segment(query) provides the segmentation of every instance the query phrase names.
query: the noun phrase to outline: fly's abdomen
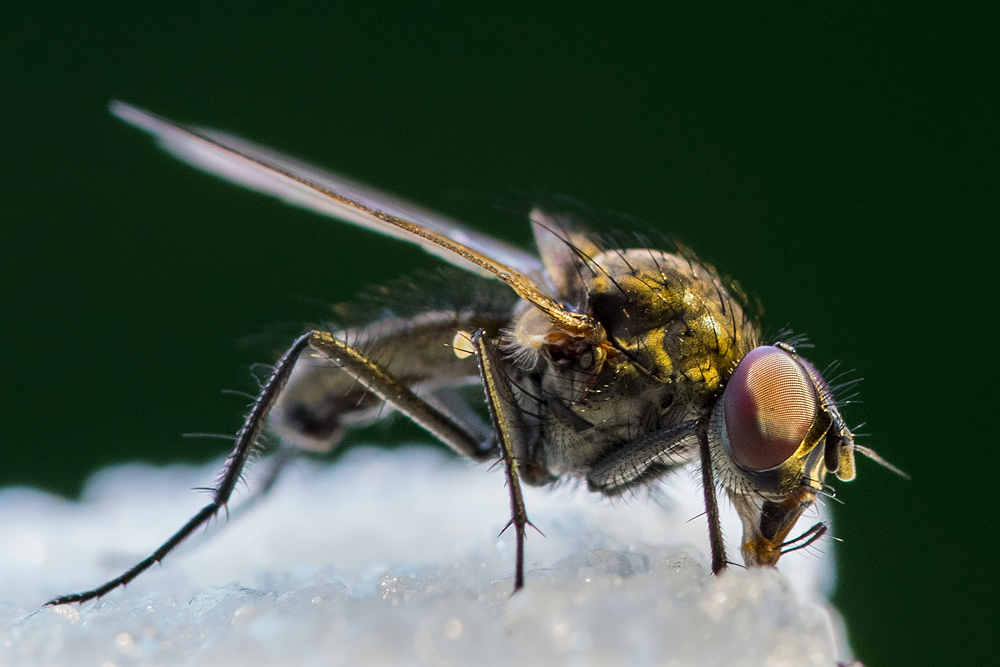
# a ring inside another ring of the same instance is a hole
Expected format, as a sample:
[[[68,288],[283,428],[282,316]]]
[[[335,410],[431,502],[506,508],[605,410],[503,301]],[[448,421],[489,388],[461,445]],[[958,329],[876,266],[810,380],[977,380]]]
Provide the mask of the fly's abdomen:
[[[337,338],[357,349],[368,358],[420,394],[437,392],[479,382],[475,359],[454,342],[467,334],[483,329],[495,336],[508,321],[508,317],[469,311],[427,312],[412,318],[390,318],[377,321],[367,326],[342,330],[335,333]],[[342,438],[344,427],[366,425],[384,414],[383,401],[322,355],[306,353],[296,364],[287,386],[272,411],[270,421],[272,428],[288,443],[308,449],[326,451]]]

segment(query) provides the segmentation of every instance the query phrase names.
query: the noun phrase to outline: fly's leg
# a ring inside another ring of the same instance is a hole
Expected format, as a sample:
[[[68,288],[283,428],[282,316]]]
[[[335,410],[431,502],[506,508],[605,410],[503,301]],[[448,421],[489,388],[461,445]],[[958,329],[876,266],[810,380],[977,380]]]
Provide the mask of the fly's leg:
[[[304,456],[305,450],[297,447],[282,444],[278,451],[266,459],[259,462],[259,466],[262,470],[259,479],[254,480],[255,486],[243,501],[235,508],[227,506],[226,511],[227,524],[235,521],[254,510],[270,493],[277,482],[289,466]],[[197,548],[201,544],[210,540],[225,526],[216,524],[207,525],[202,532],[191,536],[185,540],[183,546],[190,550]]]
[[[720,522],[710,450],[705,424],[692,420],[679,423],[645,437],[623,445],[593,463],[587,477],[588,489],[612,496],[619,495],[627,489],[645,484],[689,463],[694,458],[696,447],[700,457],[706,514],[708,520],[713,575],[725,569],[727,564]]]
[[[492,443],[496,440],[492,423],[486,420],[474,411],[458,392],[455,387],[448,386],[424,393],[419,394],[427,403],[447,416],[469,433],[474,435],[481,443]],[[477,389],[482,385],[479,377],[475,377]]]
[[[305,334],[297,339],[277,364],[252,405],[243,425],[237,435],[234,450],[227,459],[222,478],[214,489],[213,500],[200,511],[151,555],[123,574],[92,590],[82,593],[60,596],[46,603],[47,606],[86,601],[100,597],[120,586],[124,586],[162,559],[188,537],[215,516],[227,503],[264,424],[271,406],[283,387],[296,360],[309,345],[312,334]]]
[[[182,542],[207,523],[228,503],[245,465],[264,426],[269,412],[284,387],[297,360],[307,348],[311,348],[332,361],[369,390],[390,404],[460,454],[481,462],[493,456],[493,451],[482,448],[477,440],[446,416],[419,398],[403,383],[329,332],[316,330],[300,336],[278,362],[253,404],[236,438],[234,449],[226,461],[222,477],[213,491],[213,499],[151,555],[121,575],[90,591],[61,596],[47,602],[46,606],[88,601],[100,597],[121,586],[125,586],[153,565],[159,562]]]
[[[490,459],[496,453],[492,450],[483,448],[479,440],[459,424],[418,396],[405,384],[371,360],[327,331],[316,331],[311,334],[310,345],[335,363],[339,369],[354,377],[360,384],[383,400],[459,454],[480,462]]]
[[[619,496],[628,489],[645,485],[691,462],[699,445],[697,436],[698,422],[690,419],[614,448],[606,455],[593,462],[587,475],[588,489],[612,497]]]
[[[227,509],[227,520],[231,521],[251,511],[268,496],[286,469],[305,455],[305,450],[292,446],[282,445],[274,454],[267,459],[260,462],[264,468],[256,487],[248,497],[236,509]]]
[[[478,330],[471,338],[483,383],[488,404],[506,473],[508,488],[510,495],[512,518],[504,529],[513,525],[515,529],[516,545],[516,556],[514,594],[524,586],[524,546],[526,525],[531,525],[526,512],[521,489],[517,454],[526,451],[527,435],[510,383],[502,370],[501,362],[494,342],[488,340],[483,330]]]
[[[711,458],[711,452],[706,429],[702,424],[698,429],[704,498],[709,530],[709,537],[712,560],[712,571],[716,576],[727,567],[727,560],[719,515],[714,476]]]

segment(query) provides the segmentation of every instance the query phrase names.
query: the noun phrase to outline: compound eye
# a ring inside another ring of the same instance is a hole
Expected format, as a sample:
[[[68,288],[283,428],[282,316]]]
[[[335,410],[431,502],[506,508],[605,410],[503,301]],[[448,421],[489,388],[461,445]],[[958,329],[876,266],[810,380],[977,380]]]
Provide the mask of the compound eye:
[[[778,466],[791,456],[808,433],[817,411],[817,401],[815,391],[805,371],[791,355],[773,346],[760,346],[751,351],[738,365],[724,392],[725,425],[732,457],[740,466],[752,470],[766,470]]]

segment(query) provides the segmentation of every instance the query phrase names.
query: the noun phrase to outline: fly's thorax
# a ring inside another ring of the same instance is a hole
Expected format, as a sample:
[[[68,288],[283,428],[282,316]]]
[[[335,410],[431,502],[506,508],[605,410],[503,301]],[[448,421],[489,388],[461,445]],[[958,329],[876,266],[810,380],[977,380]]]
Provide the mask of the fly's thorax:
[[[529,401],[528,393],[538,397],[536,404],[523,406],[526,413],[540,415],[534,422],[548,468],[554,475],[583,471],[609,450],[685,420],[707,418],[725,380],[757,339],[756,328],[711,269],[675,255],[646,249],[602,252],[587,259],[589,270],[577,272],[585,277],[588,312],[603,326],[616,353],[595,367],[591,349],[549,344],[560,334],[553,324],[535,309],[516,309],[512,325],[505,330],[505,347],[516,383],[530,389],[520,394],[522,401]]]
[[[542,416],[538,426],[539,439],[544,443],[544,454],[547,469],[555,475],[586,473],[596,460],[625,443],[662,428],[664,414],[674,402],[672,387],[638,371],[626,360],[607,365],[596,375],[547,360],[537,376],[538,394],[543,398],[536,411]]]
[[[674,254],[651,250],[627,250],[603,253],[593,259],[598,270],[588,282],[589,307],[594,317],[601,322],[614,344],[638,367],[662,381],[676,385],[679,389],[707,397],[717,393],[741,358],[755,346],[757,337],[755,325],[747,319],[740,304],[710,268]]]
[[[536,310],[529,309],[520,313],[504,332],[507,372],[511,379],[514,392],[535,444],[530,457],[555,477],[586,472],[593,461],[612,447],[633,437],[652,419],[653,427],[665,392],[665,384],[647,374],[639,372],[622,354],[605,363],[597,363],[592,350],[582,346],[577,351],[570,345],[549,342],[564,335]]]

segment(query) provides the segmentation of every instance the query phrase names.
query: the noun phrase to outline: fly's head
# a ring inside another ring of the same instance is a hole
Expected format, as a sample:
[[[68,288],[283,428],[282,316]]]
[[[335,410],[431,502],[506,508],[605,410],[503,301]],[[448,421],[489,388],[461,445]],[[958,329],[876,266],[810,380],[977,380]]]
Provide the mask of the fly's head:
[[[744,528],[742,551],[746,565],[774,565],[783,553],[808,544],[826,529],[818,524],[798,538],[786,539],[798,519],[815,501],[827,473],[831,472],[845,482],[855,476],[853,435],[842,419],[828,386],[816,369],[790,346],[779,343],[772,346],[757,346],[739,362],[712,412],[709,429],[713,466],[740,514]]]

